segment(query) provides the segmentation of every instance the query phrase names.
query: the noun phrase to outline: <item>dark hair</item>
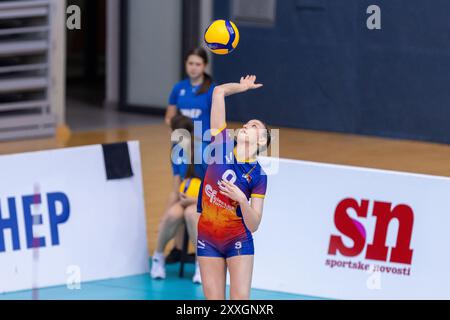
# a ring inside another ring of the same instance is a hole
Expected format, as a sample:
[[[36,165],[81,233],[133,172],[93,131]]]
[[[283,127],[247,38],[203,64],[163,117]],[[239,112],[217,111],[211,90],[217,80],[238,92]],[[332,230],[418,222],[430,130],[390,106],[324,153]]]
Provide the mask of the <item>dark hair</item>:
[[[178,113],[171,119],[170,124],[170,126],[173,132],[174,131],[178,129],[184,129],[188,131],[190,135],[191,143],[191,151],[190,149],[191,160],[186,173],[186,178],[198,177],[197,176],[195,172],[194,161],[194,137],[193,135],[194,127],[192,119],[179,113]]]
[[[183,115],[179,112],[174,116],[173,116],[170,122],[170,126],[172,130],[173,131],[177,129],[185,129],[189,131],[191,134],[193,131],[193,124],[192,119],[188,117]]]
[[[266,130],[266,144],[260,148],[258,148],[257,153],[258,156],[259,154],[259,153],[267,150],[270,145],[271,141],[271,134],[270,129],[266,123],[260,120],[259,120],[264,126]]]
[[[208,64],[208,57],[207,53],[203,48],[199,47],[200,48],[194,48],[189,50],[186,55],[185,57],[185,61],[186,63],[190,55],[195,55],[199,57],[203,60],[204,64]],[[211,76],[205,72],[204,71],[203,77],[204,75],[204,80],[199,90],[198,89],[197,95],[207,93],[210,88],[212,84],[213,80]]]

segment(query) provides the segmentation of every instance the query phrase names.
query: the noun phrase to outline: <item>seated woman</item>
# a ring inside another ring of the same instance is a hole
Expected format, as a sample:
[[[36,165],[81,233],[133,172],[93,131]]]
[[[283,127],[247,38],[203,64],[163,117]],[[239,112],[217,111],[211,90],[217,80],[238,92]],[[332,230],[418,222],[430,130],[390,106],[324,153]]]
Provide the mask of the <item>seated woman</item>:
[[[169,206],[163,215],[159,228],[156,249],[152,257],[151,276],[154,279],[165,279],[166,275],[164,250],[167,244],[174,236],[179,226],[185,222],[188,230],[191,241],[196,247],[197,231],[197,197],[200,185],[200,180],[204,174],[202,164],[195,165],[193,161],[193,147],[194,143],[193,134],[193,123],[191,119],[185,116],[178,114],[172,118],[170,123],[172,131],[181,130],[176,132],[183,138],[179,143],[172,148],[172,167],[174,176],[173,185],[173,192],[176,197],[175,201]],[[200,283],[201,281],[199,268],[196,262],[195,273],[193,279],[193,283]]]

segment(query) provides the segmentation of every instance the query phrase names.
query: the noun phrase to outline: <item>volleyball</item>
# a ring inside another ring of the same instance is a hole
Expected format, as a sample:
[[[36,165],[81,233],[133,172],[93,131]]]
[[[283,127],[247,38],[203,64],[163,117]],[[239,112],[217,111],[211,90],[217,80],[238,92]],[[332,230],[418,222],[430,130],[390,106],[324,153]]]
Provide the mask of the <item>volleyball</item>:
[[[233,51],[237,46],[239,42],[239,32],[237,27],[232,21],[228,20],[216,20],[210,24],[210,25],[206,30],[204,36],[204,40],[206,44],[210,51],[216,54],[223,55],[227,54]]]
[[[200,190],[201,180],[197,178],[186,178],[188,179],[184,179],[180,185],[179,191],[190,197],[197,198]]]

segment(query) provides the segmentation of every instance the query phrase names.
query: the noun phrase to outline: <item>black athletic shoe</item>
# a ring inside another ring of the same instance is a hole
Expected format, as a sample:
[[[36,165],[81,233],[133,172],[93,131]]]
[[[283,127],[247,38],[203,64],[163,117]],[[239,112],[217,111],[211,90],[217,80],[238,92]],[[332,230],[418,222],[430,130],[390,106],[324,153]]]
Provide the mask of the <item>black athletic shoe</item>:
[[[168,264],[172,264],[180,261],[182,251],[174,247],[166,258],[165,263]]]
[[[193,253],[189,254],[188,255],[186,261],[186,263],[195,263],[196,255]]]

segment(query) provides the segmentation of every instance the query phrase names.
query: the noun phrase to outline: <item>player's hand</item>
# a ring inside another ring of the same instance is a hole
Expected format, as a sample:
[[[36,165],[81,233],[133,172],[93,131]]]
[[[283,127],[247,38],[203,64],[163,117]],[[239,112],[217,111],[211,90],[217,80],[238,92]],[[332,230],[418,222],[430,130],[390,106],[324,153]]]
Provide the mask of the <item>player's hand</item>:
[[[188,196],[181,192],[179,194],[180,204],[182,207],[186,207],[196,202],[196,199]]]
[[[248,201],[247,198],[243,192],[234,184],[228,181],[222,179],[220,184],[218,184],[220,189],[220,193],[223,194],[227,196],[231,199],[239,203],[241,203],[244,201]]]
[[[256,84],[256,76],[254,75],[248,75],[244,77],[241,77],[240,82],[241,85],[245,87],[246,90],[256,89],[261,87],[264,85],[260,84]]]

